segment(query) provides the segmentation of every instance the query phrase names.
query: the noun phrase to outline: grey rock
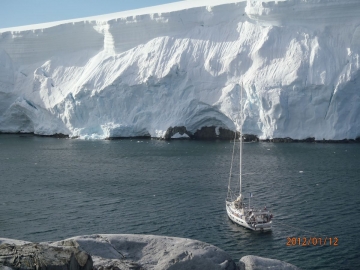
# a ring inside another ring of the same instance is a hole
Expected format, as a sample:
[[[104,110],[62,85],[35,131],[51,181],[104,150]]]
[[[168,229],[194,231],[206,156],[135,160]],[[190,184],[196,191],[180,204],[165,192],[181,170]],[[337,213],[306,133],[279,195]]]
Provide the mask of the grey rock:
[[[301,269],[293,265],[279,260],[266,258],[250,255],[241,258],[239,262],[239,266],[240,270],[293,270],[299,270]]]
[[[0,270],[14,270],[14,268],[6,267],[8,266],[1,266],[0,264]]]
[[[259,138],[255,135],[251,134],[244,134],[243,137],[243,141],[246,142],[259,142]],[[238,138],[238,135],[237,136]]]
[[[57,247],[51,246],[47,244],[31,243],[20,244],[20,245],[8,243],[2,243],[0,246],[0,267],[7,267],[19,270],[28,270],[32,269],[47,270],[92,270],[93,264],[91,257],[86,253],[80,249],[75,247],[67,247],[69,246]]]
[[[21,245],[29,243],[31,243],[31,242],[19,240],[4,238],[0,238],[0,245],[3,244],[7,243],[8,244]]]
[[[176,126],[174,127],[169,127],[166,132],[164,136],[165,141],[166,140],[170,140],[176,133],[179,133],[181,135],[187,134],[190,139],[192,137],[192,133],[188,132],[185,126]]]
[[[272,142],[277,143],[287,143],[295,141],[291,138],[287,137],[288,138],[274,138],[270,141]]]
[[[193,136],[194,139],[207,140],[212,140],[216,139],[223,140],[229,140],[234,139],[235,135],[234,131],[233,131],[220,127],[210,126],[212,127],[203,127],[195,132]],[[218,131],[215,130],[219,129],[218,130]]]
[[[90,236],[83,236],[71,238],[63,241],[57,242],[52,243],[52,247],[53,246],[76,245],[89,254],[91,254],[93,261],[93,269],[98,270],[118,269],[125,270],[140,270],[144,269],[137,263],[132,260],[127,258],[111,244],[107,237],[100,235],[92,235]]]
[[[116,266],[120,269],[157,269],[162,270],[169,269],[173,270],[202,269],[213,269],[236,270],[236,264],[226,252],[212,245],[202,242],[194,240],[181,238],[149,235],[93,235],[89,236],[83,236],[71,238],[78,243],[81,248],[91,255],[94,261],[94,269],[107,269],[106,267]]]
[[[0,270],[28,270],[32,269],[43,270],[143,270],[186,270],[190,269],[197,270],[240,270],[258,270],[263,269],[298,270],[299,268],[287,263],[276,260],[252,256],[244,256],[239,263],[239,268],[226,252],[212,245],[200,241],[182,238],[147,235],[112,235],[100,234],[102,235],[79,236],[56,242],[33,243],[9,239],[0,239]]]
[[[197,139],[204,139],[206,140],[217,139],[216,128],[216,127],[211,126],[213,127],[203,127],[195,132],[194,134],[194,138]]]
[[[212,126],[208,127],[203,127],[199,129],[193,134],[187,130],[186,126],[177,126],[173,127],[169,127],[166,132],[164,136],[164,140],[170,140],[177,132],[181,135],[187,134],[188,138],[186,139],[209,140],[233,140],[235,136],[235,132],[231,130],[225,128]],[[255,135],[249,134],[243,134],[243,142],[258,142],[259,138]],[[236,135],[237,141],[239,137],[239,131]]]

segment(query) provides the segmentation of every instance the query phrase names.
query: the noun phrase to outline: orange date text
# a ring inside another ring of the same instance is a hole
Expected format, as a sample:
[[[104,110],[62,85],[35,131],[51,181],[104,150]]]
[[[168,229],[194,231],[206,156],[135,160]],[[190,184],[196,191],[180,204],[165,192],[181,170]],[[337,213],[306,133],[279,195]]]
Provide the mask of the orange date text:
[[[339,239],[336,237],[287,237],[286,247],[287,246],[327,246],[325,245],[332,246],[338,246]]]

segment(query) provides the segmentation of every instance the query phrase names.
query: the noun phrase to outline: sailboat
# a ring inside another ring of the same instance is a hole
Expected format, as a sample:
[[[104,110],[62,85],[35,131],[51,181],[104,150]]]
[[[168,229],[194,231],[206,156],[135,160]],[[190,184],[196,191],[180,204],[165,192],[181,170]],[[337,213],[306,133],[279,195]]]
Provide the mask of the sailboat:
[[[236,143],[236,131],[235,134],[234,143],[232,155],[232,160],[230,170],[228,189],[228,192],[226,200],[226,209],[228,217],[234,222],[239,225],[254,231],[271,231],[272,227],[272,215],[270,211],[265,208],[263,209],[256,209],[255,207],[251,207],[250,202],[252,195],[253,194],[249,193],[249,201],[248,206],[244,201],[241,187],[242,183],[242,160],[243,140],[242,127],[243,123],[242,116],[242,98],[243,86],[240,89],[240,113],[239,150],[239,181],[240,187],[238,195],[234,193],[230,186],[231,185],[232,173]]]

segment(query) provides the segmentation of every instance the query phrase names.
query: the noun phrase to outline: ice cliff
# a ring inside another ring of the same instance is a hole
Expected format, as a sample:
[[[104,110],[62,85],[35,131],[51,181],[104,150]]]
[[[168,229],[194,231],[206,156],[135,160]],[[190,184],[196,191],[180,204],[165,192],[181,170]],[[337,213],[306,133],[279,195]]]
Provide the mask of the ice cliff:
[[[178,2],[162,6],[81,19],[5,29],[0,29],[0,132],[31,132],[44,135],[59,133],[88,138],[142,136],[163,137],[169,127],[185,127],[191,134],[203,127],[215,127],[233,130],[239,126],[239,83],[244,86],[243,111],[243,129],[245,133],[254,134],[264,139],[290,137],[296,139],[311,137],[318,139],[353,139],[360,136],[360,59],[360,0],[304,0],[266,1],[195,0]]]

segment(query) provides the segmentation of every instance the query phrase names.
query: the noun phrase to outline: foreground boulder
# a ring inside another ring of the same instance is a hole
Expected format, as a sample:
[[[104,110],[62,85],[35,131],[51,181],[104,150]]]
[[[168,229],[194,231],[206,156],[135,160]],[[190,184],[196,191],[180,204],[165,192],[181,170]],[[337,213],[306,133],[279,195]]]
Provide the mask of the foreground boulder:
[[[249,256],[245,256],[240,259],[239,266],[240,270],[265,270],[263,269],[270,270],[300,270],[299,268],[291,264],[274,259],[270,259],[256,256],[248,255]]]
[[[194,240],[181,238],[149,235],[91,235],[89,236],[81,236],[51,243],[42,243],[38,244],[32,243],[13,243],[9,240],[0,239],[0,266],[7,267],[11,269],[72,270],[86,270],[90,269],[105,270],[111,269],[116,270],[129,270],[156,269],[183,270],[192,269],[196,270],[211,269],[237,270],[236,264],[226,252],[212,245],[202,242]]]
[[[11,269],[28,270],[32,269],[51,270],[93,270],[93,264],[91,256],[75,245],[69,246],[52,246],[48,244],[27,243],[18,245],[13,243],[2,243],[0,246],[0,269]]]
[[[116,266],[120,269],[127,269],[122,263],[132,263],[128,269],[169,269],[173,270],[192,269],[217,269],[236,270],[236,264],[226,252],[212,245],[202,242],[194,240],[181,238],[149,235],[93,235],[87,236],[74,237],[70,240],[76,241],[82,249],[92,255],[95,269],[109,269]]]
[[[223,270],[300,270],[296,267],[282,261],[254,256],[244,256],[237,266],[226,252],[212,245],[200,241],[182,238],[161,236],[124,234],[120,235],[108,234],[86,236],[79,236],[56,242],[34,243],[16,240],[0,238],[0,270],[98,270]]]

